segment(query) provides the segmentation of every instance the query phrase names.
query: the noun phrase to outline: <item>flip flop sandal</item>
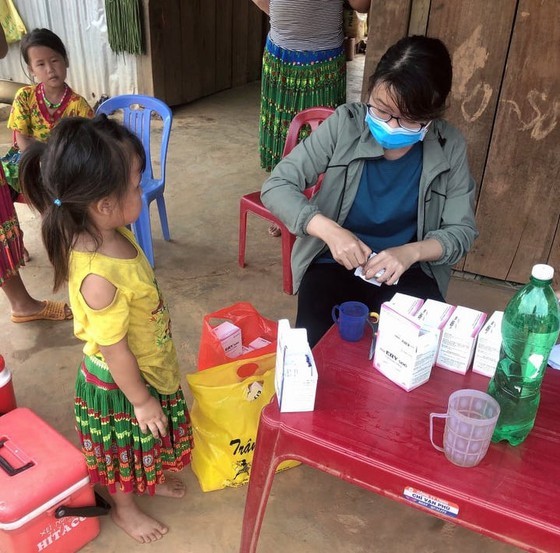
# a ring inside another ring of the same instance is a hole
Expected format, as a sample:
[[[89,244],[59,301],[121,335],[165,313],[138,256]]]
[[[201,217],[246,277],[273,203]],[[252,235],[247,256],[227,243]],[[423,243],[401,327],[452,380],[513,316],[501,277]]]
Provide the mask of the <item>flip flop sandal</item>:
[[[61,321],[73,319],[73,316],[67,303],[62,301],[46,300],[43,309],[35,314],[25,315],[11,315],[11,321],[15,323],[23,323],[40,320],[44,320]]]

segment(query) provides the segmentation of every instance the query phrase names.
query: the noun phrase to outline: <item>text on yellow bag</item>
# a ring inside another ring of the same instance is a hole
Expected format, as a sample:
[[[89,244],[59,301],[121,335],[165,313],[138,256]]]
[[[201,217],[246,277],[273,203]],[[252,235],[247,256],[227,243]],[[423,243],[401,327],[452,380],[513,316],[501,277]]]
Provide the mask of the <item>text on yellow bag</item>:
[[[247,483],[249,479],[261,410],[269,403],[274,393],[274,370],[276,354],[269,354],[257,358],[240,360],[207,369],[187,376],[187,380],[194,398],[194,402],[190,411],[194,440],[191,465],[203,491],[209,491],[230,487],[236,487]],[[297,461],[286,461],[279,465],[278,471],[298,465]],[[238,376],[248,373],[253,373],[248,377]]]

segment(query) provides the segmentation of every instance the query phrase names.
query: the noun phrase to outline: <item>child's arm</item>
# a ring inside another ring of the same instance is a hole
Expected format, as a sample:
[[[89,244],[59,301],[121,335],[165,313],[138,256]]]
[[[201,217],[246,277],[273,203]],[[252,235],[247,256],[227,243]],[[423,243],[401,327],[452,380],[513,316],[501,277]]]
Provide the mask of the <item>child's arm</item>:
[[[164,414],[159,401],[151,395],[141,374],[136,358],[128,345],[127,337],[125,336],[120,340],[112,345],[100,346],[100,351],[104,357],[114,381],[134,407],[134,412],[143,433],[151,432],[155,438],[167,435],[167,419]],[[91,309],[100,310],[107,308],[114,302],[117,291],[116,287],[103,277],[90,273],[83,281],[80,289],[82,296]]]
[[[167,419],[164,414],[159,401],[149,393],[145,381],[142,377],[135,356],[129,348],[126,337],[112,346],[103,346],[99,348],[103,355],[115,382],[133,406],[141,430],[145,433],[151,432],[154,438],[167,435]]]

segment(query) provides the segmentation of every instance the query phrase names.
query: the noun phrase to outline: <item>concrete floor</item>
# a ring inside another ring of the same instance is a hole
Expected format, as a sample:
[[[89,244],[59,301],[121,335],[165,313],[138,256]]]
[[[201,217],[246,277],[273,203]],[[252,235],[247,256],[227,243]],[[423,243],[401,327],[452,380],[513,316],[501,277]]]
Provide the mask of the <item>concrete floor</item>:
[[[274,319],[285,317],[294,320],[296,299],[281,292],[280,242],[268,236],[266,223],[250,216],[246,269],[237,266],[238,205],[241,194],[258,189],[266,175],[260,168],[257,151],[259,83],[218,94],[176,110],[167,166],[166,199],[173,241],[163,242],[156,214],[153,222],[157,277],[171,307],[175,340],[184,375],[195,370],[202,315],[241,300],[251,301],[264,316]],[[451,552],[504,553],[518,550],[328,476],[303,465],[276,476],[259,543],[259,553],[286,551],[301,553],[447,553]],[[0,294],[3,335],[0,350],[13,370],[18,403],[31,408],[75,444],[72,415],[73,384],[76,366],[81,356],[81,345],[73,336],[71,323],[40,322],[21,325],[10,324],[8,304]],[[185,499],[140,498],[146,510],[170,526],[170,532],[161,542],[139,546],[105,518],[101,519],[101,535],[82,550],[87,553],[127,551],[232,553],[238,550],[246,488],[203,493],[189,467],[181,474],[189,488]],[[21,272],[30,291],[39,298],[51,297],[52,272],[40,241],[38,218],[25,206],[18,207],[32,261]],[[448,302],[485,310],[503,309],[514,288],[460,276],[452,281]],[[0,148],[6,152],[10,139],[8,131],[0,131]],[[360,87],[352,82],[354,98]],[[64,291],[55,296],[64,299]]]

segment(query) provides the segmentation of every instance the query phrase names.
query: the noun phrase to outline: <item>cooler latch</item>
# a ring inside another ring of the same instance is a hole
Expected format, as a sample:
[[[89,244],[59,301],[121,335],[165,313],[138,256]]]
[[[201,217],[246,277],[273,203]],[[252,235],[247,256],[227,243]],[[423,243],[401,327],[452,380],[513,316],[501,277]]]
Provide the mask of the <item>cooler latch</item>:
[[[94,517],[108,515],[111,506],[102,496],[95,492],[96,506],[69,507],[62,505],[55,510],[54,517],[58,519],[71,516],[86,517]]]

